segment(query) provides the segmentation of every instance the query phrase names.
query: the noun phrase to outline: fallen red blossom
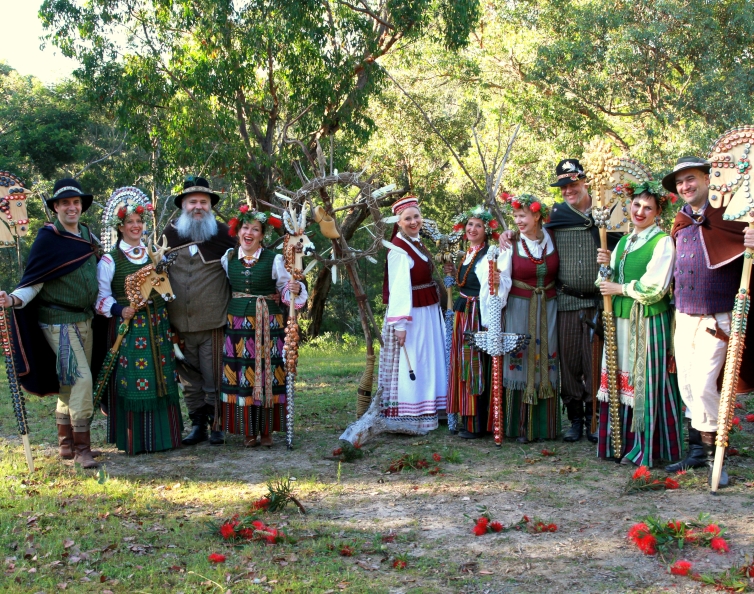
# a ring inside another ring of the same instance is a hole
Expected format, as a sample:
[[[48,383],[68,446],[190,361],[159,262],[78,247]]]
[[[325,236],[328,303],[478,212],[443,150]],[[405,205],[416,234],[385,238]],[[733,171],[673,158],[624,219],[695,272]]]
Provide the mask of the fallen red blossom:
[[[223,563],[226,561],[226,557],[224,555],[216,553],[213,553],[208,556],[208,560],[212,563]]]
[[[685,576],[689,575],[692,565],[689,561],[679,560],[674,563],[670,568],[671,574],[676,575]]]

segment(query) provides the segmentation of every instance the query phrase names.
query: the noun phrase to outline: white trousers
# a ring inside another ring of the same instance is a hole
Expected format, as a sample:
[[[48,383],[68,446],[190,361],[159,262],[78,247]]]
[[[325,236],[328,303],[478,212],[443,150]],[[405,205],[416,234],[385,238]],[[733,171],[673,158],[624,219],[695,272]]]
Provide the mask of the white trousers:
[[[717,386],[717,381],[724,367],[727,351],[727,342],[712,335],[707,330],[715,331],[716,323],[726,334],[730,334],[731,312],[726,312],[709,315],[692,315],[676,312],[675,317],[676,327],[674,337],[674,344],[680,392],[686,408],[686,417],[691,419],[692,427],[700,431],[709,432],[717,432],[720,395]]]

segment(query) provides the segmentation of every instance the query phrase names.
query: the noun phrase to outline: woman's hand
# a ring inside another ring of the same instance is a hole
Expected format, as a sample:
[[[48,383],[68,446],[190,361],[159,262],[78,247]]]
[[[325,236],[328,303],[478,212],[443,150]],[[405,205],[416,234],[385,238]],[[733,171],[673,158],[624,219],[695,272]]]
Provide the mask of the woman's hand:
[[[7,308],[13,307],[14,303],[13,297],[4,291],[0,291],[0,306]]]
[[[456,270],[452,262],[448,261],[446,261],[443,266],[443,271],[446,276],[455,276],[456,274]]]
[[[744,231],[744,246],[748,248],[754,249],[754,229],[747,227]]]
[[[291,294],[295,296],[299,295],[301,291],[301,286],[300,282],[293,279],[288,281],[288,289]]]
[[[406,334],[407,334],[406,330],[396,330],[395,333],[396,340],[398,344],[399,347],[403,347],[405,343],[406,339]]]
[[[133,318],[136,312],[135,309],[129,306],[130,307],[124,307],[122,311],[121,316],[124,320],[129,320]]]
[[[500,283],[500,272],[498,269],[494,269],[492,277],[491,282],[494,286],[498,286]]]
[[[603,265],[609,265],[610,263],[611,254],[610,250],[598,248],[597,253],[597,263]]]
[[[623,295],[623,287],[621,284],[607,281],[602,281],[599,286],[600,292],[603,296],[616,295]]]

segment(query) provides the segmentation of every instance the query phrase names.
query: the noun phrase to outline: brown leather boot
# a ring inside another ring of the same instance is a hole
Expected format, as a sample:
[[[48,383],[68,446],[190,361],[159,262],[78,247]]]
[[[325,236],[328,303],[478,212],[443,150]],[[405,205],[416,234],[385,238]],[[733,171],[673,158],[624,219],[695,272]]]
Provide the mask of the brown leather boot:
[[[69,415],[66,413],[55,412],[58,432],[59,454],[62,459],[70,460],[74,458],[73,445],[73,437],[71,423]]]
[[[266,434],[262,434],[260,441],[260,445],[262,446],[271,447],[273,446],[273,441],[272,434],[271,432]]]
[[[93,459],[91,450],[90,433],[88,420],[83,421],[75,421],[72,423],[73,435],[73,440],[74,462],[81,464],[82,468],[88,469],[99,467],[99,464]]]
[[[244,446],[248,448],[255,447],[257,447],[261,445],[258,441],[256,435],[245,435],[244,438]]]

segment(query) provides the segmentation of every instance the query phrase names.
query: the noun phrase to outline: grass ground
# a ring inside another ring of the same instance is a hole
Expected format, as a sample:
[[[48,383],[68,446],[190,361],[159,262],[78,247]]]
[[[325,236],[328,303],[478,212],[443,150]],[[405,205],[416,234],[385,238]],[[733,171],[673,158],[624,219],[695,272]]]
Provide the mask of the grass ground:
[[[742,563],[754,550],[754,423],[745,422],[732,441],[742,455],[731,458],[727,466],[735,484],[713,498],[708,493],[703,475],[686,475],[679,490],[625,494],[632,469],[595,459],[593,446],[587,443],[505,444],[498,449],[488,439],[465,443],[442,428],[423,438],[386,435],[364,445],[365,457],[349,465],[329,459],[342,430],[354,419],[356,387],[363,367],[363,353],[330,347],[302,349],[298,384],[296,450],[288,452],[280,435],[272,449],[245,450],[235,436],[224,446],[202,445],[159,454],[128,457],[107,445],[102,471],[85,471],[57,460],[53,399],[27,399],[36,472],[28,475],[5,389],[0,400],[0,548],[4,561],[0,592],[293,592],[297,593],[556,592],[696,592],[704,589],[698,582],[670,575],[660,559],[645,557],[624,539],[629,525],[648,514],[688,521],[704,511],[726,528],[732,551],[723,556],[699,550],[687,554],[699,571],[714,571]],[[296,541],[271,545],[255,542],[235,547],[224,543],[215,530],[222,519],[247,512],[251,502],[266,492],[266,480],[294,476],[295,493],[309,512],[303,516],[293,506],[264,518]],[[558,525],[556,533],[505,532],[477,537],[470,532],[481,505],[505,525],[518,521],[524,513]],[[431,468],[386,474],[388,467],[403,454],[430,460]],[[103,444],[105,422],[101,416],[94,423],[93,442]],[[210,564],[209,553],[224,553],[226,563]],[[394,560],[406,560],[406,569],[394,569]],[[352,557],[339,554],[345,545],[353,551]],[[743,403],[754,413],[754,399]],[[543,446],[556,455],[542,456]]]

